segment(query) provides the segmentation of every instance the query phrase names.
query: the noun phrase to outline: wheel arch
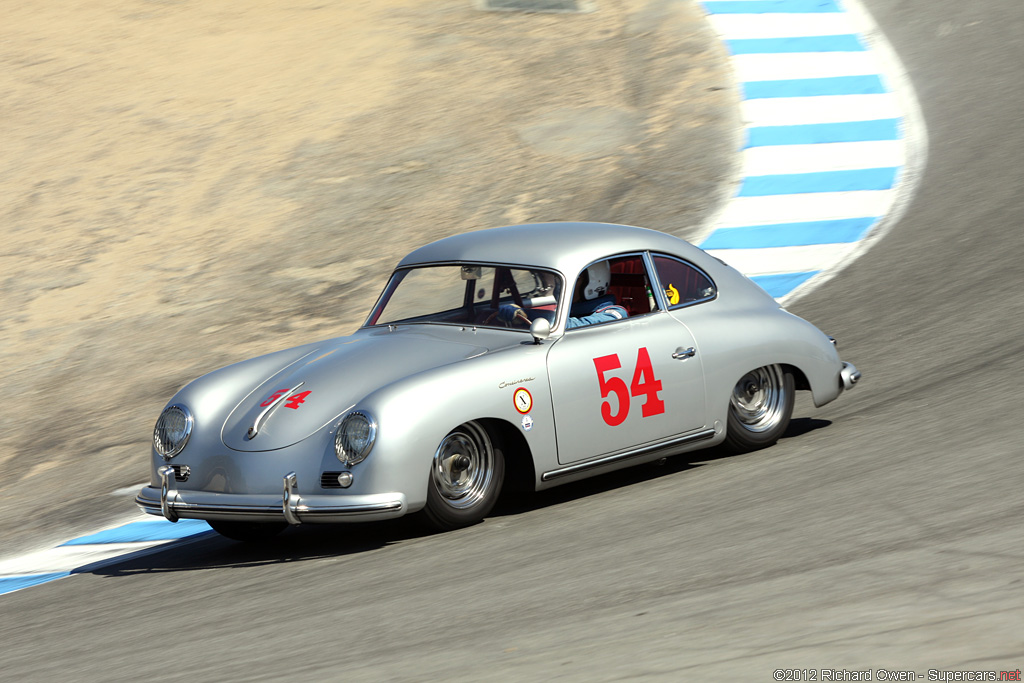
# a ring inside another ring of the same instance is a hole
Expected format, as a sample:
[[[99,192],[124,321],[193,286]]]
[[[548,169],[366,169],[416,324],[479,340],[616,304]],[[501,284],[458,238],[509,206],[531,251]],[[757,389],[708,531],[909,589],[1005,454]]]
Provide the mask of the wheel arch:
[[[811,387],[810,383],[806,375],[801,368],[795,365],[784,363],[781,364],[783,370],[793,375],[794,381],[794,388],[797,390],[810,391]]]
[[[533,455],[528,442],[520,429],[511,423],[501,418],[488,417],[478,419],[499,443],[505,460],[505,489],[517,492],[526,492],[536,490],[536,469]]]

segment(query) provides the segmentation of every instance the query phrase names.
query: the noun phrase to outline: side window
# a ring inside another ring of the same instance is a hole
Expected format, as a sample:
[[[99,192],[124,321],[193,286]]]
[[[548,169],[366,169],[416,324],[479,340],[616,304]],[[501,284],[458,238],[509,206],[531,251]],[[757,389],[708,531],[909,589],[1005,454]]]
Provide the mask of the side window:
[[[609,290],[617,299],[617,303],[625,308],[631,317],[642,315],[658,309],[653,295],[651,280],[648,276],[642,255],[631,255],[610,260],[611,280]]]
[[[671,309],[702,301],[713,299],[717,293],[716,287],[707,275],[692,265],[672,257],[655,255],[653,259],[660,283],[665,290],[665,294]]]
[[[647,272],[642,255],[636,254],[597,261],[583,270],[574,287],[568,329],[640,316],[658,309],[651,287],[651,280]]]

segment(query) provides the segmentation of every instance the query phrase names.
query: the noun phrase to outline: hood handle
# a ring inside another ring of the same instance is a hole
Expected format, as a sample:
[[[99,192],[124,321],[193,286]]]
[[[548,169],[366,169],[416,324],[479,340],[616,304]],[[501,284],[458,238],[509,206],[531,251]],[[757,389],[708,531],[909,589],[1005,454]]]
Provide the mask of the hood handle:
[[[263,421],[280,403],[293,394],[300,387],[305,383],[301,382],[296,385],[279,396],[257,416],[253,425],[247,430],[247,436],[251,441],[258,435],[260,426]]]

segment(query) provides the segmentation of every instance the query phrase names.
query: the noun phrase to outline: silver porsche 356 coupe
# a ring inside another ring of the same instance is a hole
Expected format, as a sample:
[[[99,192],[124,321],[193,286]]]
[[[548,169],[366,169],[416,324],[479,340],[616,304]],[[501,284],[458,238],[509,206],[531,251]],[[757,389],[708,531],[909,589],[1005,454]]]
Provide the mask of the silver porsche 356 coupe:
[[[293,524],[382,519],[417,513],[440,530],[477,523],[491,510],[504,482],[516,480],[538,490],[632,465],[719,444],[738,453],[775,444],[790,420],[796,390],[808,390],[819,407],[857,383],[859,371],[839,359],[833,340],[806,321],[791,314],[748,278],[693,245],[660,232],[634,227],[587,223],[551,223],[503,227],[450,237],[416,249],[399,263],[366,321],[354,334],[266,355],[215,371],[188,384],[171,399],[154,426],[151,481],[136,497],[142,510],[169,519],[202,518],[224,537],[257,541]]]

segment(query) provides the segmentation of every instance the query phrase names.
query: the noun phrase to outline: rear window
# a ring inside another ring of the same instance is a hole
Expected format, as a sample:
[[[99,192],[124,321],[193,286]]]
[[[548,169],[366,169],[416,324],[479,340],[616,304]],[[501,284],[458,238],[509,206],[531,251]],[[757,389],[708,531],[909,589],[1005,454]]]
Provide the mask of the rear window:
[[[710,278],[702,271],[691,264],[672,257],[656,255],[653,258],[659,281],[664,289],[671,309],[714,299],[717,294],[716,287]]]

